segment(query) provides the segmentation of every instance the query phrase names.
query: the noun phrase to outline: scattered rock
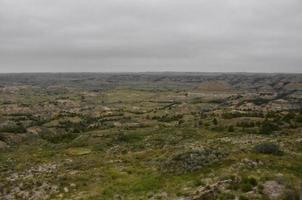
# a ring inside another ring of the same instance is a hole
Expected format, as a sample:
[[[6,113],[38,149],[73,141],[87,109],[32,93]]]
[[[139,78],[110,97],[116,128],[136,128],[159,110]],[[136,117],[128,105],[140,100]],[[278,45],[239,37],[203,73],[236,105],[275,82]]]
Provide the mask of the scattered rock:
[[[171,158],[164,163],[162,169],[166,172],[181,172],[179,173],[192,172],[198,170],[204,167],[218,162],[222,160],[226,157],[226,153],[224,153],[218,150],[199,148],[201,149],[186,150],[188,151],[182,152],[172,156]]]
[[[241,161],[238,166],[240,167],[253,168],[251,169],[256,168],[260,166],[263,166],[264,164],[262,161],[258,160],[251,160],[247,158],[245,158],[242,160]]]
[[[151,193],[147,195],[149,200],[166,200],[168,198],[168,194],[165,192],[161,192],[159,193],[155,193],[157,194]]]
[[[75,188],[76,186],[76,184],[75,183],[71,183],[70,186],[70,187]]]
[[[216,200],[220,191],[221,190],[225,188],[227,184],[232,184],[233,180],[229,179],[230,180],[225,180],[219,181],[211,185],[208,185],[204,187],[201,187],[198,189],[190,200]]]
[[[67,150],[67,154],[73,156],[79,156],[89,154],[91,153],[91,150],[87,148],[70,148],[68,149]]]
[[[4,150],[4,149],[8,148],[8,146],[5,142],[1,141],[0,142],[0,150]]]
[[[59,193],[58,186],[48,182],[37,179],[36,177],[45,176],[53,176],[53,174],[57,169],[57,164],[49,163],[41,165],[32,167],[22,172],[10,174],[6,179],[7,183],[5,189],[0,190],[0,199],[6,199],[10,200],[17,199],[44,200],[49,199],[50,195]]]
[[[112,199],[117,200],[123,200],[124,199],[121,195],[117,194],[113,196],[115,197]]]

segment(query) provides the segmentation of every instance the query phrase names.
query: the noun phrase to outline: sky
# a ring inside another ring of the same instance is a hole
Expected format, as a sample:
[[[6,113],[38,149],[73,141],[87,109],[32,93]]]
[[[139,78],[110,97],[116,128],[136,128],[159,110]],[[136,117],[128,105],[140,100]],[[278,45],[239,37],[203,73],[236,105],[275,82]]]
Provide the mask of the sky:
[[[176,71],[219,72],[275,72],[302,73],[302,0],[296,0],[130,0],[4,0],[0,0],[0,72],[115,72]]]

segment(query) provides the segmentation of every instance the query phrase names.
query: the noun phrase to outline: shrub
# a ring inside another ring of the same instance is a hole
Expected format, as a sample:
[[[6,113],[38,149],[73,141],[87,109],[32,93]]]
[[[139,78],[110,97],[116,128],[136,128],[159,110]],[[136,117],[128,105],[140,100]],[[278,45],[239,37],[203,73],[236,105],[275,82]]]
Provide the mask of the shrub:
[[[135,143],[140,141],[143,140],[144,135],[134,132],[129,132],[127,133],[123,132],[119,132],[115,138],[114,137],[115,142],[120,143]]]
[[[216,118],[213,119],[213,124],[216,125],[218,124],[218,122]]]
[[[71,141],[77,137],[79,135],[75,133],[64,133],[62,134],[56,134],[52,136],[48,137],[44,138],[46,137],[42,138],[45,139],[52,143],[66,143]]]
[[[253,150],[255,151],[253,152],[264,154],[281,155],[282,153],[282,151],[281,151],[279,146],[276,144],[268,142],[263,143],[259,144],[258,144],[254,146]]]
[[[249,185],[256,186],[257,184],[257,180],[253,177],[244,177],[241,182],[247,184],[251,184]]]
[[[239,200],[248,200],[248,198],[242,195],[240,197],[239,195]]]
[[[193,185],[196,187],[203,185],[204,186],[205,185],[203,181],[202,183],[202,180],[198,179],[193,181]]]
[[[257,186],[257,180],[255,178],[251,177],[250,179],[249,177],[249,183],[254,186]]]
[[[230,193],[222,193],[221,196],[220,194],[218,199],[221,200],[232,200],[236,199],[235,195]]]
[[[279,127],[273,123],[269,121],[265,120],[262,124],[259,130],[259,134],[263,134],[267,135],[271,134],[275,131],[279,130]]]
[[[221,161],[225,158],[227,154],[224,152],[218,150],[212,149],[196,149],[194,150],[189,150],[172,155],[172,157],[163,163],[162,168],[163,172],[182,173],[191,172],[196,171],[205,167]]]
[[[0,132],[18,133],[25,133],[26,131],[26,130],[22,124],[21,123],[9,122],[8,123],[1,126],[0,128]]]
[[[224,131],[224,128],[226,127],[220,126],[215,126],[210,129],[213,131],[220,132]]]
[[[302,123],[302,114],[300,114],[296,117],[296,121]]]
[[[295,113],[291,112],[289,113],[288,114],[284,116],[282,120],[288,123],[293,119],[295,119],[296,116]]]
[[[254,98],[251,102],[255,104],[255,105],[259,105],[266,104],[270,101],[269,99],[257,98],[255,100]]]
[[[49,141],[47,142],[56,143],[66,143],[71,141],[77,137],[79,135],[75,133],[66,132],[61,129],[53,130],[48,129],[46,128],[42,128],[42,130],[39,134],[39,136],[43,139]]]

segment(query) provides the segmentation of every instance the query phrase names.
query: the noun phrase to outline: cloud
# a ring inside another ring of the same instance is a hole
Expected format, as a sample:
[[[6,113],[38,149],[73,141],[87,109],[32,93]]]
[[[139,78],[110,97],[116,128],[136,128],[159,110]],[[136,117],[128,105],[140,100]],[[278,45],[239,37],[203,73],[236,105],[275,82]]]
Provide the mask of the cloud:
[[[302,42],[302,2],[298,0],[266,0],[262,1],[246,0],[186,0],[104,0],[100,1],[94,0],[85,1],[81,0],[0,0],[0,72],[52,71],[187,71],[241,71],[262,72],[302,72],[301,62]]]

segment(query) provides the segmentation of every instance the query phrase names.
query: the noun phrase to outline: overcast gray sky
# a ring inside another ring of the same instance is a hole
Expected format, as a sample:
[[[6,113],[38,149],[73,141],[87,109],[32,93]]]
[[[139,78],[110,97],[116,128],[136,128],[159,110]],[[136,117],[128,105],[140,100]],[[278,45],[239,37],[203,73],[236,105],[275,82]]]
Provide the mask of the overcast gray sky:
[[[83,72],[94,71],[98,72],[137,71],[223,71],[232,72],[236,71],[245,72],[302,72],[302,0],[297,0],[0,0],[0,72]]]

